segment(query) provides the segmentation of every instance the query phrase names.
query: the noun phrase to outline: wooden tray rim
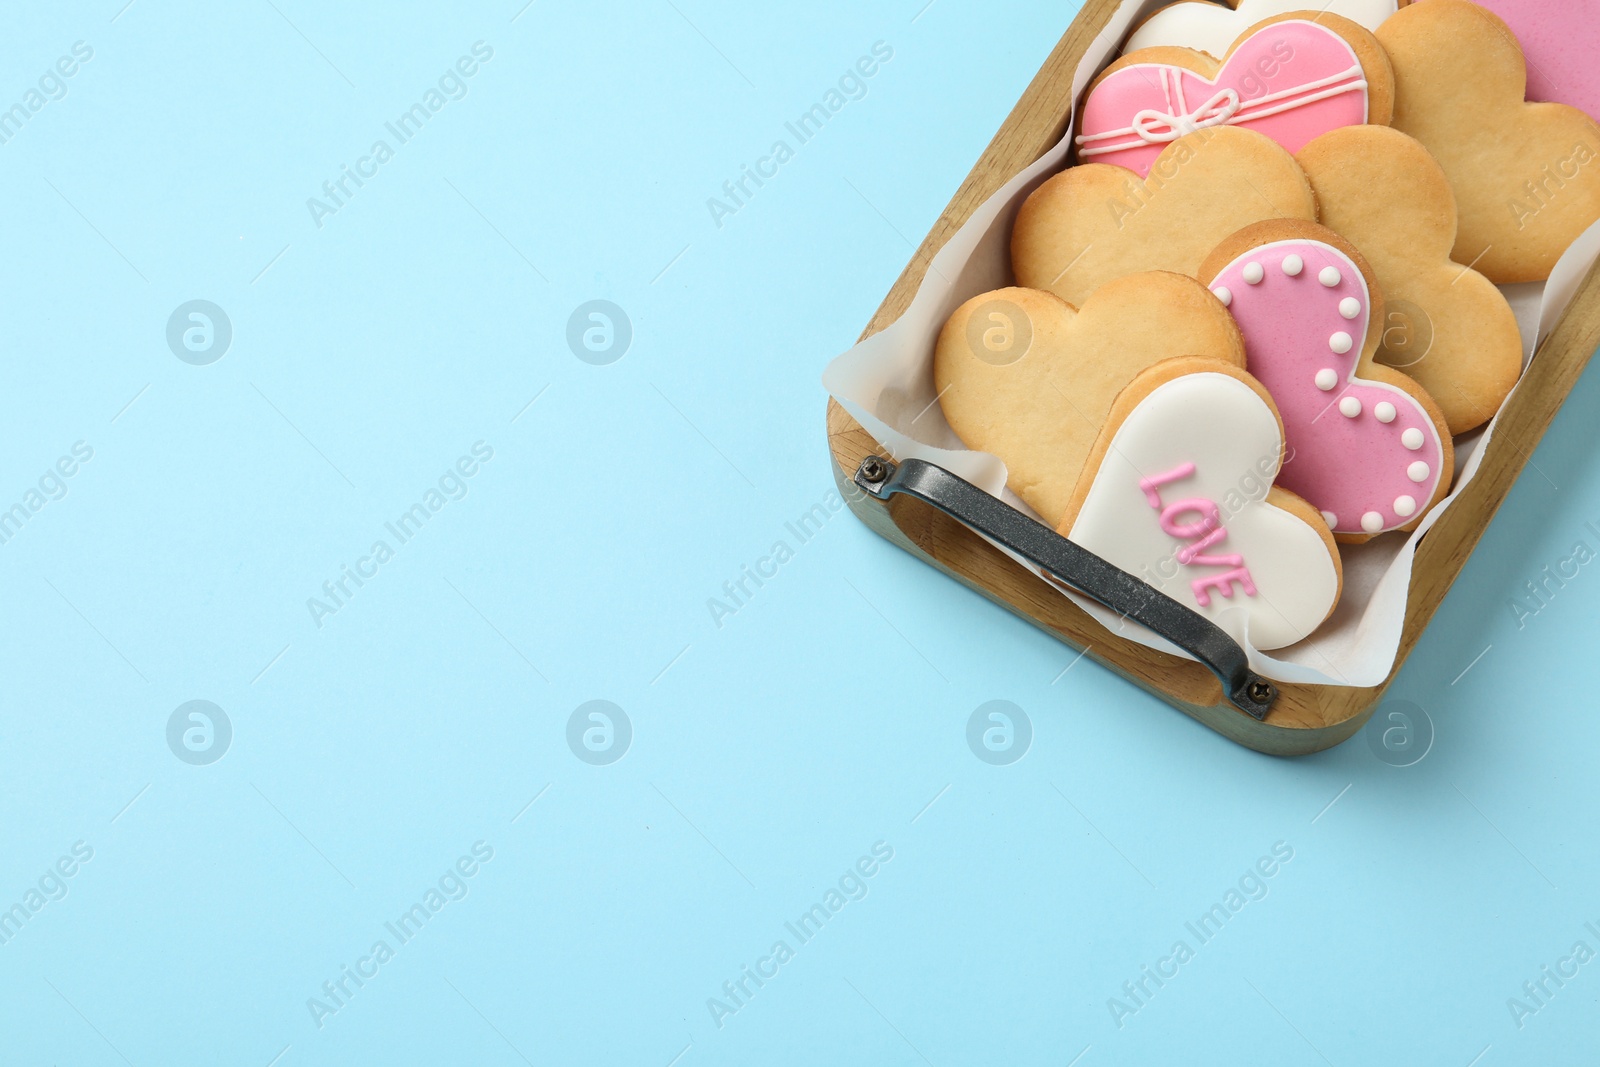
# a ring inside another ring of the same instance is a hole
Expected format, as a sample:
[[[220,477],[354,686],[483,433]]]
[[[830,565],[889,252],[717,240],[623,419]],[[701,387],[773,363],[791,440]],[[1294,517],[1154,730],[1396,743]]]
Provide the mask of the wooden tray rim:
[[[856,491],[849,479],[862,457],[884,449],[830,396],[827,420],[833,475],[853,512],[880,535],[1238,743],[1269,754],[1294,755],[1323,750],[1349,738],[1369,720],[1600,341],[1600,268],[1597,264],[1535,355],[1484,451],[1477,475],[1417,546],[1402,637],[1391,672],[1381,685],[1364,688],[1317,685],[1285,685],[1278,705],[1263,724],[1222,702],[1220,688],[1202,667],[1115,636],[1040,579],[963,527],[915,501],[899,500],[886,506]],[[1118,8],[1122,0],[1088,0],[910,260],[860,337],[863,341],[898,319],[915,296],[932,258],[988,197],[1060,141],[1074,105],[1071,82],[1082,57]]]

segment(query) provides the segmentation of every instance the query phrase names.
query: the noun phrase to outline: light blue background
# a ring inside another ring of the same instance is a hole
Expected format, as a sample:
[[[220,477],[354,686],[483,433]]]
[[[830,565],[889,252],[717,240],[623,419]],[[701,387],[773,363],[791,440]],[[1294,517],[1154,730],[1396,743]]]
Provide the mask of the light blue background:
[[[0,952],[0,1059],[9,1064],[738,1064],[1593,1063],[1600,964],[1588,965],[1519,1029],[1506,1002],[1598,925],[1593,642],[1600,578],[1589,566],[1520,627],[1509,601],[1581,540],[1600,550],[1594,375],[1583,380],[1392,691],[1426,709],[1438,736],[1420,764],[1387,766],[1364,740],[1293,763],[1236,748],[1073,654],[837,515],[803,546],[784,527],[829,494],[819,371],[854,338],[1076,11],[1074,4],[826,1],[778,8],[704,0],[366,5],[111,1],[11,7],[0,43],[0,107],[19,99],[78,40],[95,55],[0,151],[6,226],[0,508],[14,503],[78,440],[95,454],[0,552],[5,698],[0,908],[17,901],[78,840],[94,855]],[[880,40],[895,51],[867,88],[720,229],[705,204]],[[479,39],[495,50],[467,87],[319,229],[305,205]],[[494,458],[321,629],[305,606],[478,440]],[[494,858],[319,1029],[307,1005],[479,840]],[[235,337],[220,362],[192,367],[166,347],[168,315],[196,297],[224,307]],[[167,717],[191,698],[225,708],[235,735],[219,763],[191,767],[167,748]],[[567,349],[568,315],[593,298],[623,306],[635,336],[621,361],[593,367]],[[591,698],[624,707],[635,735],[619,763],[591,767],[567,747],[567,718]],[[1021,762],[991,767],[967,748],[967,718],[993,698],[1023,707],[1035,734]],[[784,930],[880,840],[894,855],[807,945]],[[1294,856],[1208,945],[1185,930],[1280,841]],[[718,628],[706,602],[782,538],[795,557]],[[706,1003],[782,938],[796,955],[720,1028]],[[1119,1028],[1107,1003],[1182,938],[1196,955]]]

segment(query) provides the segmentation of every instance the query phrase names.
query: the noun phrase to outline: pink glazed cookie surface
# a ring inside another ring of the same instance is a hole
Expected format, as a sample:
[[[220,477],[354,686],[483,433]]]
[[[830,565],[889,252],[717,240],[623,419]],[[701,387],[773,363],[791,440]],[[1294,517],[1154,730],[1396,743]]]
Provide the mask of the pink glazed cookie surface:
[[[1223,125],[1241,126],[1264,134],[1292,153],[1331,129],[1370,122],[1387,123],[1393,84],[1386,60],[1369,33],[1351,22],[1326,16],[1330,25],[1293,18],[1258,25],[1239,41],[1219,67],[1207,54],[1163,47],[1130,54],[1109,69],[1088,91],[1076,143],[1081,161],[1121,165],[1144,177],[1165,146],[1183,135]],[[1365,58],[1346,36],[1364,35],[1371,45]],[[1374,92],[1372,67],[1381,66],[1379,93]]]
[[[1563,103],[1578,108],[1600,122],[1600,0],[1477,0],[1480,5],[1500,16],[1510,26],[1527,60],[1527,98],[1534,101]]]
[[[1230,309],[1245,339],[1248,371],[1266,387],[1280,410],[1290,455],[1278,483],[1313,504],[1340,538],[1357,540],[1414,524],[1449,481],[1451,457],[1434,413],[1407,389],[1357,375],[1374,306],[1362,269],[1338,248],[1318,240],[1292,238],[1252,247],[1217,272],[1209,283],[1214,294]]]

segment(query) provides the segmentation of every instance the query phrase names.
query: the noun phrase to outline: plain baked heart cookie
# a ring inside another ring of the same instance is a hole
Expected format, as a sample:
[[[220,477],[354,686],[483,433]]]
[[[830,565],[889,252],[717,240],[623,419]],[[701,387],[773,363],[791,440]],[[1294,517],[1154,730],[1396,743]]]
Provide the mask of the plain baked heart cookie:
[[[1323,13],[1304,11],[1259,22],[1237,41],[1220,62],[1204,52],[1167,46],[1125,54],[1090,84],[1082,107],[1076,144],[1080,161],[1121,165],[1144,177],[1166,144],[1194,131],[1229,125],[1251,129],[1267,136],[1292,153],[1330,129],[1363,123],[1388,124],[1393,106],[1393,80],[1388,58],[1371,33],[1350,20]]]
[[[1450,259],[1457,228],[1455,200],[1444,172],[1422,144],[1392,128],[1359,125],[1330,132],[1308,145],[1297,157],[1317,195],[1324,225],[1344,237],[1364,255],[1386,304],[1376,361],[1404,372],[1423,386],[1444,414],[1450,433],[1457,436],[1488,421],[1498,410],[1521,374],[1522,342],[1514,314],[1505,297],[1485,276]]]
[[[1155,12],[1135,30],[1124,46],[1124,53],[1150,47],[1173,46],[1200,50],[1217,57],[1222,56],[1239,36],[1254,24],[1269,18],[1306,9],[1307,0],[1238,0],[1232,8],[1206,0],[1181,0]],[[1310,6],[1349,19],[1371,32],[1399,9],[1396,0],[1328,0],[1327,4],[1314,4]]]
[[[1529,100],[1564,103],[1578,108],[1600,122],[1600,42],[1600,0],[1481,0],[1483,6],[1505,20],[1514,34],[1527,60],[1527,96]]]
[[[1474,267],[1497,284],[1545,281],[1566,248],[1600,217],[1600,127],[1580,110],[1562,104],[1525,102],[1526,62],[1513,34],[1500,17],[1468,0],[1428,0],[1410,5],[1379,27],[1378,37],[1392,59],[1396,82],[1395,128],[1419,140],[1445,169],[1457,201],[1460,223],[1453,259]]]
[[[1257,225],[1226,240],[1205,264],[1213,291],[1229,308],[1245,339],[1248,371],[1268,390],[1281,415],[1291,456],[1278,482],[1317,507],[1339,540],[1358,544],[1380,533],[1414,527],[1430,507],[1447,493],[1453,470],[1452,444],[1443,416],[1426,392],[1404,374],[1374,363],[1383,302],[1359,253],[1334,232],[1313,224],[1288,222]]]
[[[1015,287],[978,295],[958,308],[941,331],[935,352],[934,375],[939,401],[951,427],[968,447],[997,455],[1007,466],[1009,487],[1051,526],[1059,521],[1116,397],[1143,370],[1171,357],[1198,356],[1243,367],[1244,347],[1231,315],[1204,287],[1191,279],[1164,272],[1129,276],[1103,288],[1079,310],[1048,293]]]
[[[1226,363],[1178,359],[1146,370],[1118,397],[1058,532],[1264,651],[1292,645],[1308,636],[1331,614],[1341,592],[1342,572],[1336,545],[1314,507],[1274,485],[1284,453],[1283,427],[1266,391],[1247,374]]]
[[[1207,254],[1231,233],[1262,220],[1288,218],[1315,220],[1318,212],[1312,189],[1292,156],[1261,133],[1222,126],[1182,137],[1162,151],[1145,180],[1109,164],[1087,164],[1068,168],[1042,184],[1025,201],[1014,224],[1011,249],[1014,274],[1019,285],[1051,291],[1076,307],[1107,281],[1146,271],[1171,271],[1195,278]]]

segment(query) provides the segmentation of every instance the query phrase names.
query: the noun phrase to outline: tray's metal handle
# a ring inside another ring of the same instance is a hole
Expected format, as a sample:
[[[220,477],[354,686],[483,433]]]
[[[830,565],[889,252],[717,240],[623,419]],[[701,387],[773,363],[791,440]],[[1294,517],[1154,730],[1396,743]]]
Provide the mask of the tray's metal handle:
[[[870,495],[882,501],[901,494],[924,502],[1038,565],[1046,575],[1149,629],[1195,657],[1221,680],[1223,691],[1234,706],[1262,721],[1279,695],[1275,685],[1250,670],[1246,654],[1229,635],[1206,618],[945,469],[922,460],[910,459],[898,464],[879,456],[868,456],[854,475],[854,482]]]

